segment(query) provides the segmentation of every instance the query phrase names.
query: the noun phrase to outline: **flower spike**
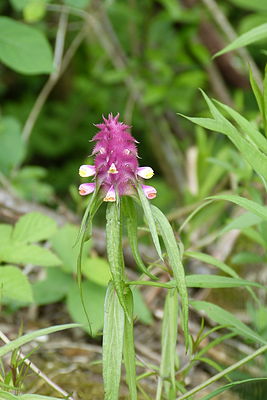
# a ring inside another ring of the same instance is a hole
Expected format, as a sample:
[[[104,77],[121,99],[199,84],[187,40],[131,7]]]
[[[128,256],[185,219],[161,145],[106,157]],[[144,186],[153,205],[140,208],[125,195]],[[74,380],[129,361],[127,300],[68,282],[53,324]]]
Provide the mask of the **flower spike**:
[[[136,144],[137,142],[130,133],[130,127],[119,121],[119,113],[114,118],[112,114],[108,114],[107,118],[103,117],[103,122],[99,124],[95,125],[99,130],[92,140],[96,142],[92,154],[94,157],[94,165],[81,165],[79,172],[80,176],[85,177],[95,176],[95,182],[99,188],[99,192],[103,197],[105,201],[115,201],[117,196],[130,195],[134,194],[140,178],[147,179],[151,178],[154,174],[152,167],[139,167],[138,162],[138,156]],[[156,195],[156,189],[150,186],[143,185],[143,189],[147,198],[152,200]],[[94,189],[88,184],[84,184],[80,186],[80,194],[85,195],[91,193]]]

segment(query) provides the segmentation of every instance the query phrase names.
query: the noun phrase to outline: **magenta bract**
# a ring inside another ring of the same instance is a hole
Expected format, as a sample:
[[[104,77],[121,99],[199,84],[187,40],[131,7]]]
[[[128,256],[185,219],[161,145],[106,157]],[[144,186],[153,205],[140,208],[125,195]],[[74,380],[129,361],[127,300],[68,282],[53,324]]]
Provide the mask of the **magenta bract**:
[[[104,201],[116,201],[116,194],[120,196],[125,195],[130,195],[135,193],[135,187],[139,176],[143,177],[147,179],[153,176],[153,170],[149,167],[138,167],[136,141],[131,135],[129,131],[130,127],[123,123],[118,121],[119,114],[115,117],[110,113],[107,119],[103,117],[104,122],[95,126],[101,130],[91,139],[96,142],[92,153],[95,157],[95,161],[94,166],[89,166],[85,165],[80,168],[80,172],[82,176],[90,176],[89,171],[95,171],[95,178],[96,182],[103,194]]]

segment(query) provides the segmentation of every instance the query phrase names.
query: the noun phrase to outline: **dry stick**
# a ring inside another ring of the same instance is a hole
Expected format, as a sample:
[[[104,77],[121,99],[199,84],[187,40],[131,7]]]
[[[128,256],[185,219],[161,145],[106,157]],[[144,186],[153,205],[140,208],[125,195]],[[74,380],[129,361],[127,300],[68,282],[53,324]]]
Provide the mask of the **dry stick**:
[[[50,76],[39,94],[23,128],[22,137],[24,141],[28,140],[32,131],[34,125],[50,93],[66,69],[77,50],[87,33],[85,27],[82,28],[73,40],[62,60],[63,49],[64,49],[65,36],[67,25],[67,12],[61,14],[63,18],[60,18],[61,23],[58,30],[58,36],[57,34],[54,62],[57,62],[56,69]]]
[[[214,0],[202,0],[203,3],[210,12],[218,25],[222,30],[228,39],[231,41],[235,40],[237,37],[237,35],[231,24],[229,22],[220,8]],[[250,65],[252,71],[254,75],[255,79],[260,87],[263,87],[263,83],[261,73],[253,59],[250,55],[246,48],[241,48],[236,50],[237,51],[246,64]]]
[[[74,398],[72,397],[65,391],[59,386],[55,383],[46,375],[32,362],[28,359],[26,358],[24,354],[20,352],[19,355],[20,359],[22,359],[25,365],[26,365],[33,371],[41,378],[51,387],[61,394],[65,397],[66,397],[70,400],[74,400]],[[5,344],[10,343],[10,341],[6,335],[1,331],[0,332],[0,338]]]

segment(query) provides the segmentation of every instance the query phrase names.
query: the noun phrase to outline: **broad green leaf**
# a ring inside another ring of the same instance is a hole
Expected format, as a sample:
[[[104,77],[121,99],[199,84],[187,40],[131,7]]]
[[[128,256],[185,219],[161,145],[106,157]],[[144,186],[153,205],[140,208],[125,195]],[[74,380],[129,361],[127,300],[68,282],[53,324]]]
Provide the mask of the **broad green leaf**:
[[[103,342],[103,376],[104,382],[105,400],[118,400],[121,372],[122,357],[124,333],[124,312],[117,295],[114,285],[110,283],[107,289],[104,310],[104,319]],[[129,324],[131,320],[129,317]]]
[[[267,23],[265,23],[241,35],[234,40],[227,46],[223,49],[215,54],[215,58],[230,51],[235,50],[241,47],[243,47],[256,42],[267,37]]]
[[[241,336],[251,340],[254,342],[265,344],[267,343],[265,339],[259,335],[250,328],[243,323],[231,313],[216,305],[205,301],[192,300],[190,303],[193,307],[200,311],[205,311],[209,318],[220,324],[229,326],[229,329],[232,330]]]
[[[0,390],[0,395],[1,400],[19,400],[17,396],[13,395],[12,394],[5,391]]]
[[[262,218],[255,214],[251,212],[246,212],[241,215],[233,219],[220,231],[220,235],[221,235],[234,229],[237,229],[242,230],[245,228],[258,224],[262,222]]]
[[[9,174],[10,170],[23,160],[25,153],[25,145],[22,140],[21,133],[21,127],[19,123],[15,118],[11,117],[2,117],[0,120],[0,170],[5,174]],[[1,59],[1,31],[0,33],[0,61]],[[1,16],[0,18],[0,30],[1,28]]]
[[[247,210],[256,215],[264,220],[267,220],[267,207],[255,202],[251,200],[246,199],[246,198],[235,195],[215,195],[217,196],[212,196],[208,198],[210,199],[219,200],[223,200],[227,201],[232,202]]]
[[[126,217],[126,221],[128,236],[129,241],[134,258],[137,265],[140,269],[145,274],[152,279],[158,279],[154,275],[149,272],[143,262],[138,249],[137,232],[137,214],[135,206],[133,199],[128,196],[124,196],[123,200],[123,209]]]
[[[80,290],[76,283],[73,280],[73,285],[69,289],[67,296],[67,307],[70,314],[74,321],[81,323],[86,330],[93,336],[97,335],[103,328],[104,308],[104,302],[106,290],[104,287],[88,281],[82,283],[83,305],[81,301]],[[88,318],[90,326],[88,330]]]
[[[152,238],[154,244],[157,252],[160,258],[161,260],[162,258],[162,254],[159,240],[155,223],[152,212],[151,206],[148,200],[145,196],[140,186],[138,184],[137,189],[139,197],[146,219]]]
[[[166,249],[170,265],[173,271],[173,273],[178,290],[181,297],[182,307],[183,323],[183,327],[185,338],[185,342],[188,344],[189,337],[188,332],[188,296],[186,287],[184,270],[181,259],[180,249],[179,249],[172,229],[170,224],[164,214],[156,207],[152,205],[152,211],[153,215],[159,226],[160,230]]]
[[[267,128],[266,124],[267,114],[267,64],[265,67],[264,77],[263,86],[263,115],[263,119],[265,123],[265,133],[267,136]]]
[[[0,357],[2,357],[10,352],[14,351],[14,350],[19,348],[25,344],[30,342],[35,339],[41,336],[47,335],[52,333],[68,329],[79,327],[82,326],[79,324],[66,324],[62,325],[56,325],[51,327],[38,330],[35,331],[24,335],[4,345],[0,348]]]
[[[1,16],[0,19],[0,60],[9,67],[20,73],[31,74],[50,73],[53,69],[53,60],[51,48],[45,36],[38,30],[34,28],[13,20],[7,17]]]
[[[244,389],[246,386],[246,384],[249,384],[249,388],[251,389],[251,386],[255,384],[255,385],[254,389],[252,389],[254,393],[258,393],[258,388],[257,384],[267,381],[267,378],[261,377],[263,378],[251,378],[232,382],[226,385],[222,386],[201,398],[201,400],[208,400],[212,399],[225,391],[237,386],[242,385],[244,385]],[[266,385],[264,385],[264,393],[265,391]]]
[[[0,249],[8,244],[10,244],[11,236],[13,229],[12,225],[6,224],[0,224]]]
[[[81,241],[77,242],[77,238],[79,230],[75,225],[70,224],[66,224],[58,230],[51,238],[50,240],[53,249],[58,256],[62,261],[62,269],[69,273],[75,273],[76,269],[77,260],[80,249],[80,242]],[[82,261],[84,261],[88,255],[91,244],[88,240],[84,245],[83,250]]]
[[[17,11],[22,11],[25,6],[31,1],[33,0],[9,0],[13,8]]]
[[[106,228],[107,257],[109,264],[112,277],[112,281],[114,285],[119,301],[128,318],[128,314],[127,307],[125,302],[124,289],[124,264],[122,248],[122,234],[121,229],[120,210],[120,206],[115,202],[111,202],[107,205],[106,216],[106,221],[107,219]]]
[[[177,290],[173,289],[169,289],[167,293],[164,310],[162,327],[161,342],[161,352],[160,375],[157,390],[156,400],[162,399],[162,389],[165,385],[166,398],[170,398],[169,393],[170,389],[170,385],[167,381],[171,382],[172,389],[175,393],[176,381],[175,377],[176,363],[176,346],[178,330],[178,295]],[[166,381],[164,386],[164,380]]]
[[[126,371],[126,378],[129,389],[130,396],[131,400],[137,400],[136,377],[136,373],[135,350],[134,344],[133,325],[133,297],[131,289],[129,287],[126,296],[126,303],[130,318],[130,322],[127,318],[125,320],[124,333],[123,358]]]
[[[0,266],[0,298],[3,298],[4,301],[12,300],[24,303],[31,303],[33,300],[32,289],[30,284],[26,276],[22,272],[19,268],[12,266]]]
[[[91,258],[85,258],[82,264],[82,272],[84,276],[85,276],[91,281],[102,286],[107,286],[109,282],[111,279],[111,274],[109,269],[109,265],[106,259],[98,257],[95,257]]]
[[[47,275],[45,279],[40,281],[34,282],[32,285],[34,301],[36,305],[42,305],[54,303],[59,301],[63,299],[67,294],[74,283],[74,279],[71,275],[64,272],[61,268],[57,267],[52,267],[47,269],[46,273]]]
[[[267,289],[267,288],[260,284],[246,280],[215,275],[201,274],[196,274],[192,275],[186,275],[186,283],[187,287],[210,288],[223,288],[251,286]]]
[[[55,221],[51,218],[45,215],[38,212],[33,212],[23,215],[16,224],[12,236],[12,240],[14,240],[23,243],[31,243],[49,239],[53,235],[54,235],[57,229],[57,225]]]
[[[48,267],[53,266],[57,266],[62,264],[61,260],[49,250],[40,246],[36,245],[28,245],[21,243],[14,242],[14,243],[5,247],[0,250],[0,260],[8,263],[21,264],[35,264],[33,265]]]

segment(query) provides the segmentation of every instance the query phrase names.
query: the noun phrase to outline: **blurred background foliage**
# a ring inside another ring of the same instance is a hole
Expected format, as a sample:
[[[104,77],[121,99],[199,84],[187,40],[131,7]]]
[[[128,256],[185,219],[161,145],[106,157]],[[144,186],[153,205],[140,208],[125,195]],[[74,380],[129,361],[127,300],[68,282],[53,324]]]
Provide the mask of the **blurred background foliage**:
[[[206,108],[198,88],[202,88],[218,99],[236,107],[238,111],[254,118],[257,114],[257,108],[249,87],[246,61],[237,54],[227,54],[213,61],[210,55],[228,43],[223,27],[216,23],[216,11],[210,12],[207,1],[146,0],[141,2],[137,0],[96,1],[76,0],[55,1],[41,0],[5,0],[0,3],[1,14],[41,32],[47,39],[53,52],[57,36],[62,28],[64,55],[79,35],[83,35],[65,70],[58,74],[54,71],[53,88],[48,86],[49,92],[33,126],[28,131],[25,123],[38,97],[47,85],[48,75],[24,71],[19,74],[22,57],[12,64],[0,66],[1,127],[0,166],[3,175],[19,195],[27,199],[56,205],[55,197],[64,198],[70,208],[76,208],[79,201],[74,188],[79,182],[77,170],[91,152],[92,145],[88,142],[97,131],[93,124],[100,122],[102,114],[120,113],[121,119],[133,126],[133,134],[141,143],[140,149],[141,163],[151,165],[156,171],[156,185],[159,189],[158,205],[165,210],[201,199],[228,180],[226,175],[234,169],[239,179],[245,180],[249,171],[245,172],[242,163],[223,137],[202,133],[176,114],[201,115]],[[237,33],[241,33],[266,20],[267,8],[264,1],[249,2],[244,0],[216,2],[225,16],[235,28]],[[266,57],[261,50],[264,43],[260,42],[250,47],[260,69],[264,66]],[[63,14],[68,22],[60,25]],[[36,45],[36,60],[40,56]],[[19,139],[22,131],[24,140]]]

